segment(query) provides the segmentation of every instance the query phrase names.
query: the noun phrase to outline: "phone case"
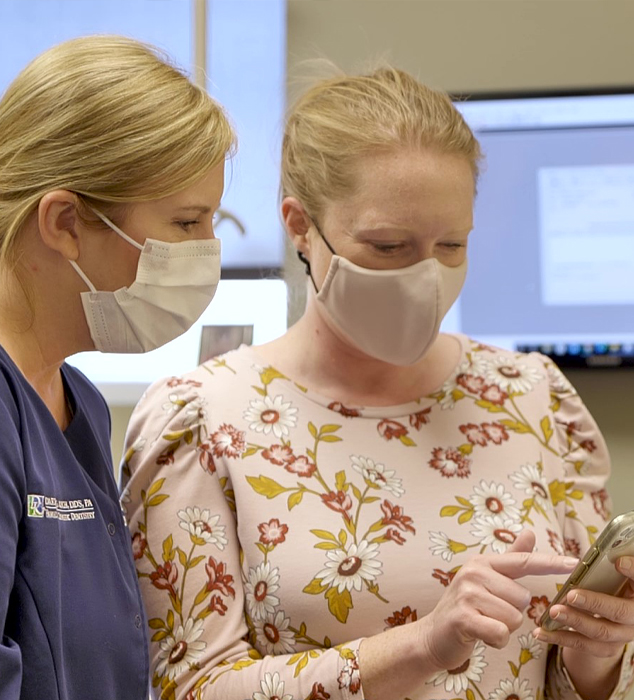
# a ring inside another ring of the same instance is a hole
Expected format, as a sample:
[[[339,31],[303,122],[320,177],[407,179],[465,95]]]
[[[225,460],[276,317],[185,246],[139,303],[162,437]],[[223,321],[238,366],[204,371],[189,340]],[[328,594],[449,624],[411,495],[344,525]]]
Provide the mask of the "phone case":
[[[611,594],[617,594],[625,582],[627,577],[618,572],[615,566],[616,560],[622,556],[634,556],[634,511],[630,511],[614,518],[608,523],[595,542],[584,555],[565,583],[542,616],[539,624],[546,630],[556,630],[566,625],[550,618],[550,608],[554,605],[562,602],[569,591],[575,588],[579,588]]]

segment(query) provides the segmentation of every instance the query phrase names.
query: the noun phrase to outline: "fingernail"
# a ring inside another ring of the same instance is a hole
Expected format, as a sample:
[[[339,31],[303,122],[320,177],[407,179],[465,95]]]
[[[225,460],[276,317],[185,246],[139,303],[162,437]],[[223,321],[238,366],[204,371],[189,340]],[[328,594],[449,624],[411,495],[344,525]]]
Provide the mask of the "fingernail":
[[[564,557],[564,563],[568,566],[572,567],[577,566],[578,562],[580,561],[576,558],[568,556]]]
[[[562,622],[567,620],[567,614],[562,611],[559,611],[555,613],[557,614],[552,615],[552,619],[558,620],[558,621]]]
[[[541,641],[545,641],[547,638],[547,636],[541,628],[536,628],[532,633],[533,637]]]
[[[571,604],[575,604],[582,605],[585,603],[586,599],[584,595],[575,591],[570,593],[569,593],[567,597],[567,601]]]
[[[621,557],[619,560],[619,568],[626,570],[627,570],[631,569],[632,565],[632,557]]]

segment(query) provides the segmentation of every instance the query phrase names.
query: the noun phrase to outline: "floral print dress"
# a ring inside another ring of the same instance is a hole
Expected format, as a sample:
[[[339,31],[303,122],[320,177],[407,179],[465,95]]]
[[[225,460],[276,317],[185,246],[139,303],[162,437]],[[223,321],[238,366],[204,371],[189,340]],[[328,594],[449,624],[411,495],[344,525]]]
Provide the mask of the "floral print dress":
[[[609,456],[597,427],[569,382],[547,358],[498,350],[459,336],[463,356],[449,379],[435,393],[405,405],[378,408],[349,406],[306,389],[259,359],[257,348],[244,347],[210,361],[185,376],[169,378],[152,385],[135,410],[129,429],[123,467],[122,504],[127,515],[151,632],[150,657],[156,697],[192,700],[363,700],[363,682],[357,660],[362,638],[417,620],[431,611],[461,565],[476,553],[504,553],[524,527],[535,531],[539,551],[581,555],[608,519],[609,500],[604,487],[609,473]],[[443,670],[424,682],[410,700],[571,700],[578,697],[556,651],[533,639],[531,632],[562,579],[553,576],[523,578],[533,595],[522,626],[502,651],[477,643],[470,659],[459,668]],[[632,679],[631,652],[626,651],[615,699],[626,694]]]

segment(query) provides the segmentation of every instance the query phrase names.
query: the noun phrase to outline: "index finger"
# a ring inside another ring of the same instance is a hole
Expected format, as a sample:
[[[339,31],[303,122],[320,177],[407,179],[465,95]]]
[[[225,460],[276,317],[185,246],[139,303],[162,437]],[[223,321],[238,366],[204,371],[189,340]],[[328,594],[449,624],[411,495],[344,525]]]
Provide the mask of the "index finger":
[[[516,579],[531,575],[541,575],[570,574],[580,561],[573,557],[535,552],[511,552],[488,559],[491,568],[509,578]]]

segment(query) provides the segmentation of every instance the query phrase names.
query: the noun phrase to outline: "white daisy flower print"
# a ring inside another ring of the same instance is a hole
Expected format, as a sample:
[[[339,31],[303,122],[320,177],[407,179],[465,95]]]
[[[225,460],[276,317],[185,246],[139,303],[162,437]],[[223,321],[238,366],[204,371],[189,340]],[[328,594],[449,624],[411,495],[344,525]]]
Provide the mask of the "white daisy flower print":
[[[501,356],[487,362],[488,365],[484,373],[486,381],[490,384],[495,384],[508,393],[512,393],[524,394],[530,392],[535,385],[544,378],[544,375],[537,369],[508,356]]]
[[[520,659],[520,663],[523,665],[532,659],[536,659],[540,658],[544,647],[542,643],[535,639],[532,634],[518,636],[518,640],[521,646]]]
[[[544,509],[549,509],[551,504],[548,486],[545,480],[542,476],[537,466],[532,464],[525,464],[520,467],[519,471],[512,474],[509,477],[514,486],[529,496],[535,498],[535,501]]]
[[[183,427],[190,428],[196,427],[205,423],[207,419],[207,410],[204,408],[207,403],[206,399],[202,397],[198,397],[187,403],[185,410],[185,416],[183,420]]]
[[[488,515],[479,517],[474,522],[474,529],[471,530],[471,534],[479,540],[484,545],[490,546],[495,553],[503,553],[512,544],[523,529],[521,523],[499,515]]]
[[[450,562],[454,554],[467,550],[464,544],[451,540],[444,532],[437,532],[429,531],[429,537],[433,545],[429,548],[433,555],[442,557],[445,561]]]
[[[576,392],[573,386],[564,375],[556,366],[548,365],[547,368],[547,373],[551,390],[558,394],[575,394]]]
[[[530,687],[528,679],[521,680],[518,678],[502,680],[498,687],[489,694],[488,700],[535,700]]]
[[[290,618],[285,617],[281,610],[274,614],[268,614],[265,618],[253,621],[258,644],[265,654],[270,655],[277,655],[289,653],[294,651],[294,633],[288,629],[290,624]]]
[[[293,700],[293,696],[289,694],[284,694],[285,683],[281,681],[278,672],[274,674],[266,673],[263,680],[260,683],[261,692],[255,692],[252,697],[252,700]]]
[[[280,601],[278,597],[273,595],[279,588],[279,568],[272,568],[270,562],[263,562],[256,567],[249,569],[247,580],[245,584],[246,600],[249,613],[253,620],[263,619],[269,614],[273,614]]]
[[[178,511],[178,516],[180,520],[179,526],[183,529],[188,532],[193,543],[198,545],[213,544],[222,551],[227,543],[225,533],[226,527],[217,524],[220,519],[220,515],[211,516],[211,512],[207,509],[202,510],[198,507],[188,507],[184,510]]]
[[[389,492],[398,497],[403,496],[402,479],[394,477],[395,470],[386,470],[385,465],[376,463],[371,459],[367,457],[350,455],[353,469],[362,474],[363,478],[381,489]]]
[[[314,577],[321,580],[323,585],[337,587],[340,593],[347,589],[361,591],[363,581],[374,581],[382,572],[382,563],[376,560],[379,548],[378,542],[370,544],[367,540],[362,540],[359,545],[351,544],[347,551],[343,549],[329,550],[326,555],[328,559],[323,569]]]
[[[466,691],[470,682],[477,683],[481,680],[485,668],[488,664],[484,660],[484,653],[486,648],[483,642],[477,641],[472,656],[463,664],[459,667],[454,669],[441,671],[435,674],[427,683],[437,686],[443,684],[445,692],[450,693],[454,696],[458,696]]]
[[[296,426],[298,409],[292,406],[292,402],[283,402],[283,396],[279,395],[272,399],[268,395],[261,399],[251,400],[249,407],[243,414],[244,419],[249,421],[249,429],[268,435],[272,433],[279,439],[289,435],[289,429]]]
[[[520,511],[516,504],[516,500],[507,492],[502,484],[497,484],[492,482],[488,485],[486,481],[481,480],[479,485],[474,487],[472,495],[469,499],[474,507],[474,512],[476,516],[494,515],[502,515],[514,520],[519,520],[520,516]]]
[[[470,361],[467,366],[468,366],[467,372],[475,376],[483,377],[490,366],[490,361],[487,357],[487,353],[476,351],[470,352]]]
[[[200,659],[206,647],[206,641],[197,641],[203,632],[203,620],[194,621],[192,618],[188,618],[184,626],[180,625],[173,634],[160,641],[160,649],[156,671],[159,676],[166,676],[171,681],[186,670]]]
[[[451,410],[455,407],[456,401],[452,391],[460,388],[457,383],[457,377],[470,371],[470,363],[466,361],[460,364],[443,384],[438,393],[444,394],[443,398],[439,400],[442,410]]]
[[[176,412],[186,405],[186,402],[182,399],[181,399],[177,393],[172,393],[168,395],[168,401],[163,404],[162,407],[163,411],[167,414],[170,414]]]
[[[133,443],[129,449],[135,453],[143,451],[147,442],[147,438],[140,434]]]

